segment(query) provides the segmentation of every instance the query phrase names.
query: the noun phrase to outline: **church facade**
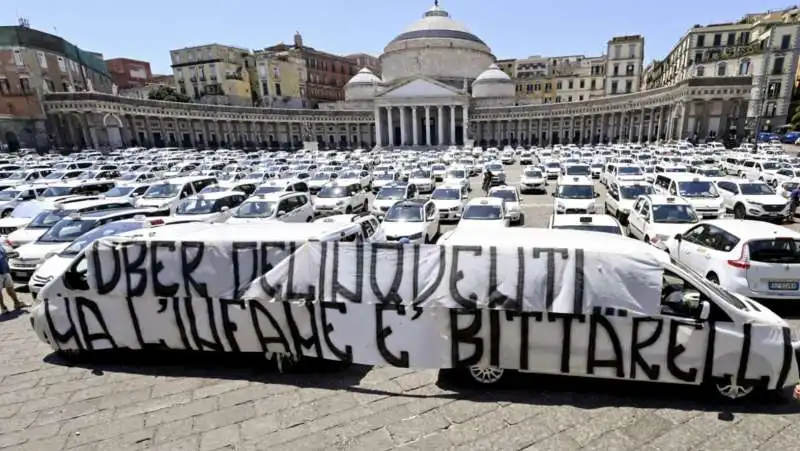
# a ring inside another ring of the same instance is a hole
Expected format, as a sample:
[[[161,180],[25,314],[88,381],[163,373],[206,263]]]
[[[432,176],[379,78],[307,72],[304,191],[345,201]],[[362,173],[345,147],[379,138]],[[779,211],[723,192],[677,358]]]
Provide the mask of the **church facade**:
[[[436,5],[386,46],[381,57],[381,77],[364,68],[345,86],[345,101],[321,105],[319,109],[273,109],[189,104],[136,99],[92,92],[55,93],[44,96],[49,130],[59,147],[117,148],[126,146],[245,147],[296,148],[315,143],[330,147],[415,147],[477,145],[481,146],[576,144],[608,142],[637,142],[712,136],[742,136],[752,81],[750,76],[715,78],[693,77],[663,88],[575,102],[519,106],[515,99],[515,83],[494,64],[495,58],[488,45]]]

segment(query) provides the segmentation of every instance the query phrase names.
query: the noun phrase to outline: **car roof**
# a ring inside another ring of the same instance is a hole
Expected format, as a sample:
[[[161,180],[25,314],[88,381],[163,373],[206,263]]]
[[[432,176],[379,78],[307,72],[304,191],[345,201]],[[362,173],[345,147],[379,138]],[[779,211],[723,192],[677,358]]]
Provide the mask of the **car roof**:
[[[559,185],[593,185],[592,180],[587,176],[563,176],[558,182]]]
[[[417,206],[421,206],[425,204],[425,203],[429,201],[429,199],[416,198],[412,199],[408,199],[399,201],[393,205],[396,205],[394,206],[400,205]]]
[[[552,226],[569,225],[588,225],[615,226],[619,227],[620,225],[618,221],[611,215],[599,214],[588,215],[584,214],[558,214],[553,215]]]
[[[800,239],[800,233],[784,226],[762,221],[752,220],[726,219],[718,219],[714,220],[705,220],[698,224],[706,223],[720,228],[727,231],[732,234],[744,239],[786,237],[791,238]]]
[[[494,197],[475,197],[477,198],[470,199],[466,206],[479,205],[487,205],[498,206],[502,207],[504,202],[502,199]]]
[[[236,195],[244,195],[244,193],[236,191],[214,191],[200,194],[196,194],[188,197],[188,199],[200,199],[215,200]]]
[[[141,209],[132,207],[127,209],[122,208],[113,210],[95,211],[80,213],[80,217],[83,219],[100,219],[111,218],[122,215],[126,215],[132,213],[136,213],[144,215],[153,211],[149,209]]]
[[[684,205],[690,205],[690,202],[682,197],[673,195],[652,194],[639,196],[646,198],[654,205],[663,205],[667,204]]]

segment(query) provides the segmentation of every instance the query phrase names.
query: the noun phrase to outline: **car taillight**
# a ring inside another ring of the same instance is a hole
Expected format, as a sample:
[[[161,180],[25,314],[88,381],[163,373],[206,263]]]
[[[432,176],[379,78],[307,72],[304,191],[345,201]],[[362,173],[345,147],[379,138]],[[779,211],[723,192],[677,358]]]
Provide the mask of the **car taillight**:
[[[751,265],[749,261],[749,245],[745,243],[742,247],[741,253],[739,258],[735,260],[728,260],[728,264],[733,267],[741,269],[749,269]]]

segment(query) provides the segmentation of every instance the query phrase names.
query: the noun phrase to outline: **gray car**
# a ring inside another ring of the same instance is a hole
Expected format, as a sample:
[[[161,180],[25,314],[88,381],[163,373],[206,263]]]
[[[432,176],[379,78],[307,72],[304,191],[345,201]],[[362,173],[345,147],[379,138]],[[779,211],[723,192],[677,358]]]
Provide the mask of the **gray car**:
[[[16,206],[23,202],[31,200],[36,200],[40,197],[38,196],[47,188],[44,186],[18,185],[20,186],[6,188],[0,191],[0,217],[7,217]]]

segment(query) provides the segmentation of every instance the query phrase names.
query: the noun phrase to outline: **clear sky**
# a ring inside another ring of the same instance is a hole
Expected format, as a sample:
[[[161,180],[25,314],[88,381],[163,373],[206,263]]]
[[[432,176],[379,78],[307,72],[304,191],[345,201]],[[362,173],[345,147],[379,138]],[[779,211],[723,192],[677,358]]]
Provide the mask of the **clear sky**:
[[[101,52],[106,58],[125,57],[150,61],[154,73],[171,73],[168,50],[214,42],[254,49],[292,40],[295,31],[301,31],[306,45],[337,54],[365,52],[378,56],[385,45],[432,6],[433,0],[232,0],[145,0],[125,1],[91,0],[62,1],[52,0],[0,0],[0,23],[13,25],[20,15],[28,18],[32,28],[59,35],[86,50]],[[663,57],[692,25],[735,21],[744,14],[790,6],[771,0],[761,2],[749,0],[572,0],[441,0],[440,5],[490,46],[498,58],[579,54],[598,55],[604,52],[607,40],[615,35],[641,34],[645,36],[645,61]]]

